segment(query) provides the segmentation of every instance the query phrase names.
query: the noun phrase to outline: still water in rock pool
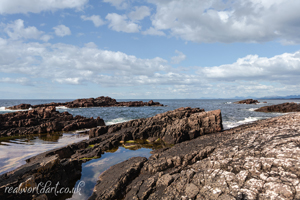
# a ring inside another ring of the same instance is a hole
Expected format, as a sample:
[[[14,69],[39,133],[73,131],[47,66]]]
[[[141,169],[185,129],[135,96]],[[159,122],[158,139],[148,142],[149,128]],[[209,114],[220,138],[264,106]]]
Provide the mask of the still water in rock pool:
[[[87,199],[88,199],[88,197],[92,195],[93,189],[101,173],[102,173],[110,167],[121,162],[133,157],[147,157],[147,158],[151,156],[150,152],[153,149],[149,148],[142,148],[135,150],[131,150],[123,147],[119,147],[115,152],[107,152],[102,155],[101,154],[101,158],[91,160],[87,162],[82,164],[82,166],[81,179],[76,182],[75,189],[81,180],[82,181],[84,182],[84,186],[80,188],[80,193],[78,192],[73,194],[73,195],[70,199],[76,200]]]

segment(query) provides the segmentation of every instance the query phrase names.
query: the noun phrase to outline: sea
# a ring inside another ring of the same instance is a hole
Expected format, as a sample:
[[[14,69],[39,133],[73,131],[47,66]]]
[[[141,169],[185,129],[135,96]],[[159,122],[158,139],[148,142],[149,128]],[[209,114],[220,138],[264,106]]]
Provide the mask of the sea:
[[[300,100],[280,99],[261,99],[259,104],[234,104],[236,99],[155,99],[153,100],[166,106],[158,107],[100,107],[78,108],[67,108],[63,106],[57,108],[58,112],[63,112],[67,111],[73,115],[80,115],[86,117],[92,117],[97,118],[98,116],[104,120],[106,125],[120,123],[135,119],[151,117],[157,114],[183,107],[202,108],[206,111],[221,109],[222,119],[224,129],[229,129],[244,124],[250,123],[261,119],[265,119],[282,115],[282,113],[269,113],[255,112],[254,110],[260,107],[278,104],[286,102],[291,102],[300,103]],[[58,135],[46,135],[12,139],[0,142],[0,175],[7,172],[15,169],[24,164],[26,159],[43,152],[87,139],[88,135],[84,134],[80,131],[69,132]],[[112,153],[110,152],[104,153],[101,158],[92,160],[83,164],[82,178],[77,181],[77,185],[81,181],[85,181],[85,186],[81,191],[82,194],[74,194],[64,199],[84,199],[89,197],[95,184],[100,174],[111,166],[134,156],[142,156],[147,157],[151,156],[152,149],[147,148],[143,148],[134,151],[120,147]],[[16,111],[4,109],[7,107],[24,103],[33,105],[54,102],[66,102],[75,100],[73,99],[38,99],[30,100],[26,99],[8,100],[0,99],[0,114],[12,112]],[[151,99],[117,99],[117,101],[148,101]]]

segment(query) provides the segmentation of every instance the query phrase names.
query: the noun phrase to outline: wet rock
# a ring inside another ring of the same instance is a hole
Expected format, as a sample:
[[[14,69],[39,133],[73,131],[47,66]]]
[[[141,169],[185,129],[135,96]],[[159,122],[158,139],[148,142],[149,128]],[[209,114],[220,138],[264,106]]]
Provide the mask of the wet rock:
[[[293,102],[291,103],[284,103],[276,105],[269,106],[265,106],[257,109],[254,111],[261,112],[279,112],[283,113],[290,112],[299,112],[300,110],[300,104],[298,104]]]
[[[259,103],[258,100],[248,99],[244,99],[246,100],[240,100],[242,101],[233,102],[236,104],[255,104]]]
[[[67,112],[59,113],[54,106],[49,106],[49,107],[33,109],[28,111],[23,111],[4,114],[0,114],[0,137],[7,136],[15,136],[36,134],[53,133],[63,131],[71,131],[80,129],[96,127],[105,125],[103,119],[99,118],[96,119],[92,118],[87,118],[80,116],[73,117],[72,115]]]
[[[113,125],[91,129],[89,133],[90,138],[96,137],[108,133],[113,133],[122,135],[122,137],[127,139],[131,138],[135,140],[138,139],[148,139],[153,140],[153,138],[160,138],[164,142],[168,144],[174,144],[179,143],[183,141],[193,139],[199,136],[211,133],[220,131],[223,129],[222,122],[221,111],[219,110],[205,112],[203,109],[186,107],[188,108],[180,108],[173,111],[169,111],[161,114],[156,115],[152,117],[144,119],[132,120],[131,121]]]

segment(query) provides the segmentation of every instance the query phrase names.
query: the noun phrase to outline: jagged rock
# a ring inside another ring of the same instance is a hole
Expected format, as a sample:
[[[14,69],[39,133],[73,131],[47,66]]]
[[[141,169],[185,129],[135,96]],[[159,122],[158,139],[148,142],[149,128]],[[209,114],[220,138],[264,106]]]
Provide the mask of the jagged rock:
[[[0,116],[0,136],[5,136],[28,135],[33,134],[52,133],[62,131],[69,131],[106,125],[102,119],[98,117],[97,119],[91,118],[87,118],[80,116],[73,117],[72,115],[67,112],[59,113],[54,106],[48,106],[50,107],[33,109],[28,111],[24,111],[2,114]]]
[[[152,156],[145,163],[139,175],[122,191],[129,191],[122,197],[126,200],[133,199],[244,199],[278,199],[291,200],[300,198],[300,175],[299,171],[300,165],[300,125],[299,127],[300,116],[299,112],[270,119],[259,121],[219,133],[207,135],[189,141],[183,142],[163,151],[154,151]],[[168,184],[154,184],[163,177],[168,177]]]
[[[112,125],[106,127],[94,128],[90,130],[89,134],[90,138],[96,137],[108,133],[114,133],[118,134],[122,136],[122,140],[131,140],[153,138],[159,138],[168,144],[173,144],[181,142],[187,140],[193,139],[201,135],[207,134],[223,130],[222,123],[221,111],[219,110],[205,112],[204,109],[194,108],[186,107],[188,108],[180,108],[173,111],[169,111],[161,114],[156,115],[152,117],[144,119],[132,120],[128,122]]]
[[[284,103],[276,105],[266,106],[256,109],[255,111],[260,112],[279,112],[283,113],[290,112],[299,112],[300,110],[300,104],[298,104],[293,102],[291,103]]]
[[[149,136],[158,138],[160,135],[153,135],[152,130],[157,130],[148,128],[154,126],[159,127],[164,125],[165,133],[171,134],[172,132],[176,133],[173,137],[173,141],[177,143],[190,138],[189,133],[190,130],[195,130],[192,138],[196,137],[195,133],[202,128],[202,119],[204,124],[210,126],[203,128],[212,131],[222,130],[221,121],[221,115],[220,110],[207,112],[202,109],[181,108],[176,110],[154,116],[152,120],[143,119],[127,123],[122,123],[121,126],[101,126],[92,132],[100,136],[63,147],[45,152],[30,158],[26,160],[27,164],[22,166],[17,171],[25,178],[33,173],[29,166],[37,164],[40,169],[41,163],[45,163],[44,160],[50,158],[58,159],[53,164],[43,165],[45,170],[40,171],[48,171],[46,175],[42,175],[52,181],[58,179],[54,174],[59,174],[65,170],[64,166],[69,167],[76,159],[79,163],[85,162],[92,158],[100,157],[103,152],[112,148],[119,146],[121,141],[134,139],[129,131],[132,125],[136,127],[140,124],[148,125],[142,131],[135,136],[135,139]],[[139,175],[140,169],[146,167],[142,164],[146,162],[146,158],[140,158],[137,160],[133,159],[125,164],[121,164],[112,168],[111,173],[103,173],[101,180],[109,181],[100,183],[97,187],[107,187],[105,193],[95,192],[95,195],[102,195],[100,199],[103,197],[113,199],[115,195],[124,194],[119,192],[122,188],[130,183],[132,179]],[[162,187],[166,187],[176,178],[172,176],[161,174],[163,175],[148,179],[142,187],[146,190],[142,195],[146,198],[151,192],[151,187],[154,186],[159,177]],[[151,170],[151,166],[154,171],[158,169],[164,170],[167,167],[175,165],[188,164],[192,158],[190,156],[186,157],[175,157],[175,160],[162,160],[158,168],[147,163],[147,169]],[[8,186],[20,184],[21,179],[16,176],[10,176],[11,172],[8,172],[0,177],[0,187]],[[206,148],[198,153],[195,159],[202,158],[215,148]],[[67,178],[64,184],[72,185],[74,179]],[[1,177],[10,177],[10,183],[6,182]],[[183,153],[179,148],[177,154],[180,155]],[[163,152],[169,148],[164,148],[158,152]],[[183,139],[177,139],[175,138],[183,136]],[[60,166],[58,172],[55,166]],[[46,194],[48,198],[51,199],[51,195]],[[122,176],[122,179],[118,179],[117,176]],[[108,187],[109,184],[114,185],[113,187]],[[11,197],[3,196],[8,199],[13,198]],[[186,122],[188,125],[181,127]],[[117,167],[122,169],[116,171]],[[69,116],[65,112],[64,116]],[[48,174],[52,173],[53,177]],[[113,175],[116,179],[112,178]]]
[[[115,106],[120,107],[126,106],[127,107],[131,107],[152,106],[164,106],[158,102],[153,102],[153,99],[148,102],[139,101],[121,102],[117,102],[116,99],[102,96],[97,98],[81,99],[77,99],[73,101],[69,102],[61,103],[57,103],[51,102],[53,103],[35,105],[27,104],[22,104],[10,107],[7,107],[7,109],[14,110],[26,109],[33,108],[37,108],[53,106],[64,106],[68,108],[90,107],[111,107]]]
[[[255,104],[259,103],[258,100],[248,99],[244,100],[240,100],[242,101],[233,102],[236,104]]]

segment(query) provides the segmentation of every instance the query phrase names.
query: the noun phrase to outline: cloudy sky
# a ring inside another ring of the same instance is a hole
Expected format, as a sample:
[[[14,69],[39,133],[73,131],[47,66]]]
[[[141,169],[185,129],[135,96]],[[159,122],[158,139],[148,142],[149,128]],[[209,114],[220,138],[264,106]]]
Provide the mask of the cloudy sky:
[[[128,0],[0,0],[0,99],[41,98],[68,99],[103,96],[109,96],[119,99],[200,98],[231,98],[237,96],[264,96],[300,94],[300,0],[294,0]]]

